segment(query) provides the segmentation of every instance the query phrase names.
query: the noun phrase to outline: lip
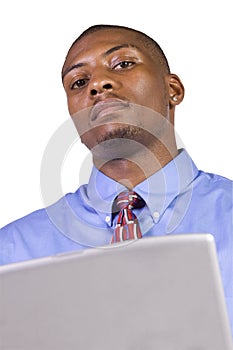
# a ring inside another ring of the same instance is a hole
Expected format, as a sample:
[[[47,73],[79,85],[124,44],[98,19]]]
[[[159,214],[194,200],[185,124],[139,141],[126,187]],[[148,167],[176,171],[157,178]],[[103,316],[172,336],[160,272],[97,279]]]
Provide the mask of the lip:
[[[120,99],[112,98],[107,98],[106,100],[100,101],[95,105],[93,107],[91,110],[90,117],[90,121],[93,122],[98,120],[112,113],[123,109],[129,107],[129,103]]]

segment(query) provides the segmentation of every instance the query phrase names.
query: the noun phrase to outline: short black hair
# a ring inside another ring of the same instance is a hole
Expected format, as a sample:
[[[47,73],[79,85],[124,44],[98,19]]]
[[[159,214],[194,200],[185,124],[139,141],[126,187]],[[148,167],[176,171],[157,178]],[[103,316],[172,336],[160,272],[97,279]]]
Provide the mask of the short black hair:
[[[162,49],[158,43],[156,41],[146,34],[138,30],[128,27],[119,25],[99,24],[91,26],[82,32],[76,39],[72,44],[67,54],[66,58],[68,57],[69,53],[74,45],[81,39],[86,36],[90,34],[101,30],[112,29],[123,29],[131,31],[138,35],[138,39],[141,43],[142,42],[145,48],[151,51],[152,54],[159,58],[160,63],[167,73],[170,73],[170,69],[168,61]]]

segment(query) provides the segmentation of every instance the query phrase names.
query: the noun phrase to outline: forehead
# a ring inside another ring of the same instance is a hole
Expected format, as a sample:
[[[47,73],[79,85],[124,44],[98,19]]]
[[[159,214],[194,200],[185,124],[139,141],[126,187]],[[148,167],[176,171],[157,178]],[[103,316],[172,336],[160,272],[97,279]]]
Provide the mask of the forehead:
[[[80,57],[87,55],[91,52],[98,54],[100,54],[105,50],[112,47],[119,45],[123,45],[127,44],[138,48],[141,52],[146,54],[147,50],[143,44],[142,36],[138,33],[125,29],[114,29],[103,29],[96,32],[90,33],[78,40],[71,49],[68,54],[66,58],[66,62],[65,63],[64,68],[68,66],[75,58]],[[138,38],[141,37],[141,40]]]

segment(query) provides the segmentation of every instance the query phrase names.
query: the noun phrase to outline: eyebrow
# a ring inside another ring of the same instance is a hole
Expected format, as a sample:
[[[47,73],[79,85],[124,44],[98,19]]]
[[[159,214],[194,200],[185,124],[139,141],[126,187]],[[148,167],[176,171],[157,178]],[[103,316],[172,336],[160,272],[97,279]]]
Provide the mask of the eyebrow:
[[[122,44],[111,48],[104,53],[104,56],[107,56],[114,52],[123,48],[137,48],[136,46],[129,44]]]
[[[122,44],[111,48],[104,53],[103,56],[105,57],[116,51],[117,51],[123,48],[134,48],[138,49],[138,47],[134,45],[130,44]],[[66,68],[62,75],[62,80],[64,79],[65,75],[69,73],[71,71],[78,68],[82,67],[86,65],[86,63],[80,63],[73,65],[70,67]]]
[[[73,65],[70,67],[67,68],[67,70],[66,68],[62,74],[62,80],[63,80],[66,74],[67,74],[74,69],[76,69],[82,67],[86,65],[85,63],[80,63]]]

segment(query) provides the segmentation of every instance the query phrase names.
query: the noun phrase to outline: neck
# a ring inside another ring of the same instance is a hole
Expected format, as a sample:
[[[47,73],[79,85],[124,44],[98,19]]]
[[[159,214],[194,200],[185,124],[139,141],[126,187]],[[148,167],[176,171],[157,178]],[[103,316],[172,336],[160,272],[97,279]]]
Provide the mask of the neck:
[[[175,142],[168,148],[161,144],[157,145],[156,149],[152,150],[144,150],[129,157],[125,158],[105,159],[94,158],[93,160],[96,167],[107,176],[122,184],[126,187],[131,190],[138,184],[143,181],[162,168],[168,163],[175,157],[177,156],[178,152]]]

